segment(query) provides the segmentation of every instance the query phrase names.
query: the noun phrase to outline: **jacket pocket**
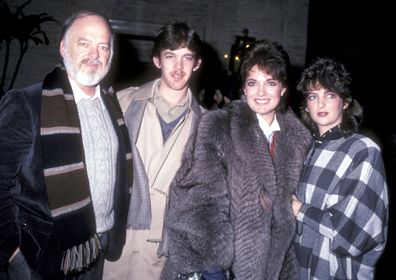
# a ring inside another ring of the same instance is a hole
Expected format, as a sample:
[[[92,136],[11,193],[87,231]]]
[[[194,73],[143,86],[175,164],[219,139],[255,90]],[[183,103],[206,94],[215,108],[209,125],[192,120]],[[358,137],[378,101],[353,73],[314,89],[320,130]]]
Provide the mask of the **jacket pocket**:
[[[49,221],[36,216],[30,215],[24,215],[19,218],[19,223],[21,231],[21,240],[20,244],[21,250],[25,257],[27,262],[31,268],[36,268],[40,257],[47,245],[49,238],[53,231],[53,223]]]

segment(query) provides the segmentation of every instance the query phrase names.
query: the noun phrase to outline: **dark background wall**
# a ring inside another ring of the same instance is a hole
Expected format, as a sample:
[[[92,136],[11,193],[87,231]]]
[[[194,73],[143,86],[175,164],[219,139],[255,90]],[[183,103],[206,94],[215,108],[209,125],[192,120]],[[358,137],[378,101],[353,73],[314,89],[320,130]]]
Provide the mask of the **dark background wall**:
[[[24,9],[25,15],[46,12],[60,22],[53,22],[43,23],[42,28],[48,35],[50,42],[49,46],[36,46],[32,44],[22,64],[15,86],[19,87],[28,85],[42,79],[43,74],[51,70],[54,65],[59,61],[58,48],[59,35],[62,23],[73,11],[83,8],[94,9],[103,13],[110,18],[117,33],[129,38],[128,42],[120,47],[134,54],[127,57],[123,55],[122,60],[129,59],[130,65],[125,67],[122,73],[131,72],[131,79],[140,72],[135,62],[148,62],[152,42],[149,38],[154,36],[157,29],[166,23],[175,20],[186,21],[196,29],[200,36],[213,51],[217,60],[225,67],[228,62],[223,55],[229,53],[236,35],[242,35],[242,29],[249,29],[249,35],[258,39],[267,38],[278,41],[285,46],[295,65],[304,65],[305,59],[309,0],[208,0],[65,0],[61,1],[45,0],[34,0]],[[25,3],[27,0],[4,0],[13,8]],[[18,52],[16,43],[10,60],[15,62]],[[3,53],[0,53],[0,66],[3,61]]]
[[[392,202],[395,183],[396,159],[395,144],[396,140],[395,107],[393,100],[395,68],[395,19],[392,1],[344,0],[204,0],[197,1],[191,0],[67,0],[63,1],[43,0],[33,0],[24,10],[26,14],[37,14],[46,12],[60,22],[43,23],[43,30],[49,35],[50,46],[31,46],[24,60],[15,87],[26,86],[39,80],[59,62],[58,45],[61,24],[70,13],[81,8],[92,8],[102,12],[112,19],[112,23],[119,37],[113,71],[122,81],[123,85],[142,83],[154,74],[149,61],[149,52],[156,29],[165,23],[174,20],[183,20],[189,22],[199,33],[211,51],[210,62],[226,70],[228,62],[223,55],[229,53],[236,36],[241,36],[243,28],[249,29],[249,35],[258,39],[267,38],[280,42],[290,54],[292,62],[297,70],[296,77],[303,66],[319,56],[335,58],[344,62],[351,71],[354,82],[354,95],[364,107],[365,112],[364,131],[374,138],[382,147]],[[395,244],[394,207],[391,207],[390,216],[389,242],[385,253],[378,266],[378,274],[376,279],[393,279],[385,274],[391,272],[390,261],[396,257],[393,249]],[[5,0],[12,8],[25,2],[25,0]],[[14,49],[11,55],[11,64],[16,62],[17,49]],[[0,48],[0,66],[3,62],[3,50]]]

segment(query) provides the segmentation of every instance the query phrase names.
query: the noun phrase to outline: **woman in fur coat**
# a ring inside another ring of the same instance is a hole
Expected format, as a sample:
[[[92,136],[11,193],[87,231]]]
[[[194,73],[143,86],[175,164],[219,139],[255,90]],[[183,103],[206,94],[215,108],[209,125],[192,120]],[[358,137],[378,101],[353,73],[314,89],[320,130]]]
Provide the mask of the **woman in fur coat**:
[[[290,200],[298,181],[306,151],[311,139],[309,132],[297,118],[290,108],[286,108],[284,101],[287,85],[288,56],[280,45],[269,41],[263,41],[257,43],[246,56],[241,66],[241,74],[245,101],[235,101],[224,109],[211,111],[203,115],[196,131],[191,137],[186,149],[182,165],[177,174],[171,187],[168,213],[165,223],[165,240],[164,244],[167,260],[161,279],[187,279],[192,275],[203,274],[203,279],[213,279],[214,275],[224,275],[214,279],[226,279],[224,271],[228,270],[237,280],[260,279],[296,279],[296,259],[291,245],[295,231],[295,223],[290,204]]]

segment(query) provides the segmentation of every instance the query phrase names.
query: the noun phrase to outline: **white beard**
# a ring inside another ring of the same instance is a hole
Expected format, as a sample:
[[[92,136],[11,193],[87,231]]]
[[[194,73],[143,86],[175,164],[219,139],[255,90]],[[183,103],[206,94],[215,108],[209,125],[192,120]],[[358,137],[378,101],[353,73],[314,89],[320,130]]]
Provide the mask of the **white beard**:
[[[100,82],[108,72],[111,65],[110,61],[103,70],[95,70],[87,72],[81,70],[78,63],[75,63],[69,54],[67,50],[65,50],[63,60],[66,70],[71,77],[78,83],[84,86],[95,86],[100,83]],[[94,60],[90,62],[100,64],[102,63],[98,60]]]

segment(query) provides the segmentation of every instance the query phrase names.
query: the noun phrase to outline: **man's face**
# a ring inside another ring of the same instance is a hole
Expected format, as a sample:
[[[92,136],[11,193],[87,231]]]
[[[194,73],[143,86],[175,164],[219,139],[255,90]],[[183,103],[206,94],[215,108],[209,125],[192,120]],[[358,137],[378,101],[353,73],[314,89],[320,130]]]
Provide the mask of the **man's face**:
[[[111,33],[103,19],[97,16],[86,16],[75,21],[65,36],[60,45],[60,50],[68,75],[79,84],[83,86],[94,86],[98,84],[108,72],[110,68],[112,52],[111,39]]]
[[[201,61],[200,59],[197,60],[193,52],[187,48],[179,48],[181,49],[173,50],[167,49],[162,51],[159,57],[154,57],[153,61],[157,68],[161,69],[161,86],[165,87],[169,90],[177,91],[181,91],[186,90],[193,71],[197,70],[199,68]]]

